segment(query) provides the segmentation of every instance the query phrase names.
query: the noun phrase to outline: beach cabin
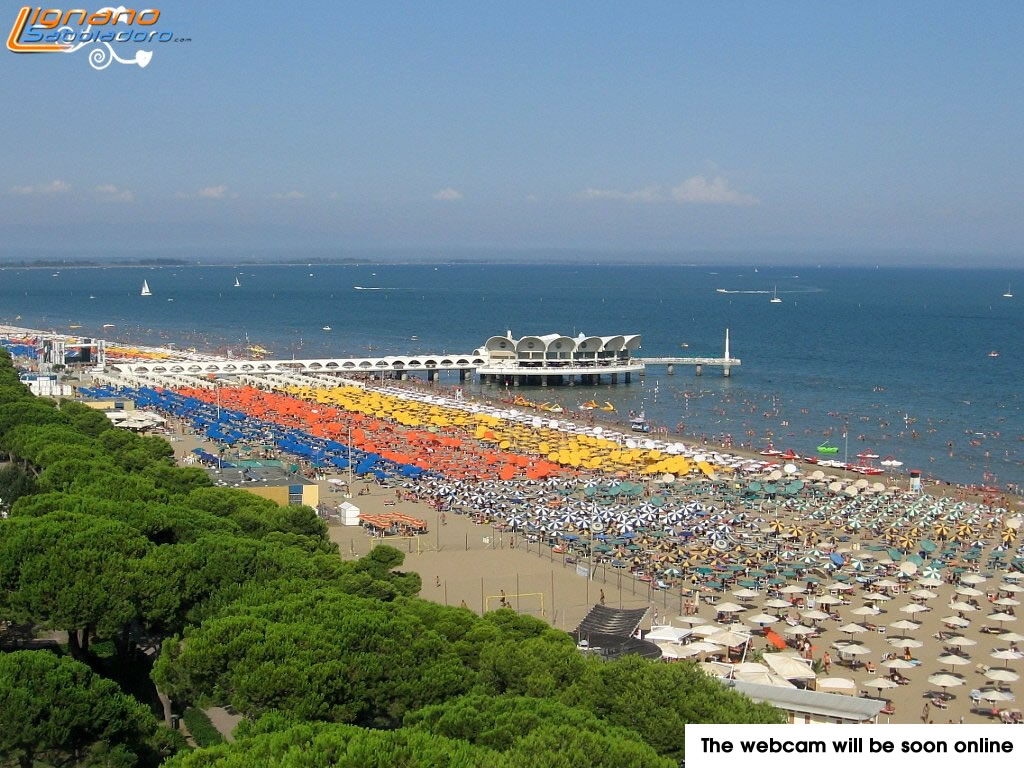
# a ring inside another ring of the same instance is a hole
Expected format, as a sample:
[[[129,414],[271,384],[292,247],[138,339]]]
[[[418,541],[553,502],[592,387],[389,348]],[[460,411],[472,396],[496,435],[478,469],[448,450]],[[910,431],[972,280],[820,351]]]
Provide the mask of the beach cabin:
[[[887,704],[879,699],[859,697],[756,683],[729,680],[723,682],[756,702],[766,702],[784,711],[790,724],[842,724],[877,723],[880,712]]]

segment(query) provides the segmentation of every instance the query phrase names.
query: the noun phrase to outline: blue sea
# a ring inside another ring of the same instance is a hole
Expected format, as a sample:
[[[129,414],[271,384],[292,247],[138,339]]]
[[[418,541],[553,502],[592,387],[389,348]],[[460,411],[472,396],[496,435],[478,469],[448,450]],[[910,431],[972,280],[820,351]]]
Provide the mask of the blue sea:
[[[730,379],[711,369],[699,378],[687,367],[668,377],[661,367],[629,385],[521,390],[524,395],[573,407],[586,399],[611,400],[623,419],[629,410],[644,410],[652,422],[710,437],[729,433],[736,442],[812,453],[826,435],[851,457],[867,450],[954,482],[1024,485],[1024,274],[1004,271],[825,267],[774,268],[689,266],[437,264],[313,265],[244,266],[3,268],[0,272],[0,322],[67,332],[72,324],[83,326],[77,333],[140,343],[167,343],[219,352],[258,343],[278,358],[409,353],[469,353],[494,334],[643,334],[643,354],[651,356],[722,356],[725,327],[731,328],[731,353],[744,361]],[[1001,298],[1010,283],[1020,290],[1017,299]],[[154,296],[138,295],[145,278]],[[776,288],[782,304],[768,302]],[[353,290],[356,285],[384,290]]]

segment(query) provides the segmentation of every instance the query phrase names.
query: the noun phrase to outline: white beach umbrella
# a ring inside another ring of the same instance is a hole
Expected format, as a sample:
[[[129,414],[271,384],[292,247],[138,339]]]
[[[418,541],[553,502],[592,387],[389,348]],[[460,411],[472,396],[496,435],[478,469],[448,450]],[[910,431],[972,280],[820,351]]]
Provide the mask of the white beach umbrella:
[[[813,609],[813,610],[804,611],[800,615],[804,618],[814,621],[824,620],[830,618],[830,614],[819,610]]]
[[[945,582],[940,578],[932,576],[926,576],[926,577],[918,579],[918,583],[925,587],[936,587],[940,586]]]
[[[980,699],[993,702],[1000,701],[1013,701],[1015,698],[1013,694],[999,689],[987,689],[982,691],[978,694]]]
[[[986,678],[1000,682],[1015,682],[1020,679],[1020,675],[1017,673],[1007,669],[1001,668],[993,668],[986,671],[984,675]]]
[[[1002,622],[1015,621],[1017,616],[1007,613],[1001,612],[991,614],[986,617],[989,620],[996,621],[1002,623]]]
[[[706,641],[731,648],[741,646],[747,643],[752,637],[748,634],[731,630],[724,630],[716,634],[708,637]]]
[[[780,609],[784,609],[792,607],[790,603],[786,601],[776,598],[772,598],[774,599],[770,599],[764,603],[765,607]]]
[[[796,585],[788,585],[779,590],[782,594],[798,594],[806,592],[806,588],[802,586]]]
[[[917,665],[900,658],[895,658],[882,662],[881,666],[891,669],[907,669],[912,668]]]
[[[1024,654],[1018,651],[1007,649],[994,650],[990,655],[991,657],[996,659],[1009,661],[1014,660],[1019,660],[1024,658]]]
[[[893,598],[885,593],[877,592],[871,592],[864,595],[864,600],[867,602],[886,602],[892,600]]]
[[[905,613],[914,614],[921,612],[930,611],[929,607],[922,604],[912,603],[900,608],[900,611]]]
[[[999,635],[999,639],[1006,642],[1017,643],[1024,642],[1024,635],[1014,632],[1007,632]]]
[[[837,647],[837,651],[841,654],[854,656],[861,655],[866,655],[871,653],[871,649],[864,645],[855,643],[851,643]]]
[[[745,618],[745,620],[756,625],[762,626],[774,623],[778,621],[778,617],[763,613],[759,613],[754,616]]]
[[[921,647],[925,644],[922,641],[911,638],[890,638],[888,642],[891,645],[898,648],[916,648]]]
[[[988,579],[978,574],[969,573],[959,579],[962,584],[974,585],[984,583]]]
[[[845,633],[850,634],[860,633],[867,632],[867,628],[866,628],[859,624],[855,623],[849,623],[839,628],[839,630]]]
[[[721,645],[704,640],[687,644],[683,647],[690,649],[696,653],[713,652],[718,652],[723,650]]]
[[[697,616],[679,616],[676,620],[682,623],[693,625],[699,625],[707,623],[707,619]]]
[[[928,677],[928,683],[938,686],[944,689],[951,687],[956,687],[964,684],[964,680],[960,677],[947,673],[937,673]]]
[[[910,631],[920,629],[920,623],[905,619],[903,619],[891,623],[888,625],[890,628]]]
[[[941,622],[951,627],[964,628],[969,626],[970,622],[966,619],[956,616],[948,616],[940,619]]]
[[[970,586],[957,586],[954,591],[959,595],[976,597],[984,594],[982,591]]]
[[[734,603],[726,602],[714,606],[716,611],[724,613],[735,613],[742,612],[746,610],[744,607]]]
[[[1020,605],[1020,601],[1012,598],[1001,598],[994,601],[993,602],[994,605],[1005,606],[1016,606]]]
[[[812,634],[817,631],[813,628],[805,626],[807,625],[798,624],[798,625],[787,627],[782,633],[793,636]]]
[[[733,595],[742,599],[751,599],[759,596],[760,594],[758,591],[747,588],[743,588],[732,592]]]
[[[866,616],[872,616],[880,614],[880,610],[871,606],[861,606],[852,610],[851,613],[855,615]]]
[[[924,600],[933,599],[937,597],[937,593],[924,589],[919,589],[911,592],[910,591],[910,595],[915,598]]]
[[[842,599],[831,595],[824,595],[816,599],[817,603],[821,605],[833,605],[842,603],[844,601]]]
[[[963,601],[956,601],[958,602],[951,603],[949,607],[953,610],[960,612],[973,612],[978,610],[978,608],[971,604],[967,603]]]
[[[971,638],[962,636],[954,636],[945,640],[943,644],[953,647],[967,647],[977,645],[977,641]]]
[[[944,666],[963,666],[971,663],[970,659],[954,654],[946,654],[938,657],[937,661]]]
[[[882,690],[890,689],[899,687],[899,684],[887,678],[873,678],[875,679],[868,680],[862,683],[862,687],[871,688]]]

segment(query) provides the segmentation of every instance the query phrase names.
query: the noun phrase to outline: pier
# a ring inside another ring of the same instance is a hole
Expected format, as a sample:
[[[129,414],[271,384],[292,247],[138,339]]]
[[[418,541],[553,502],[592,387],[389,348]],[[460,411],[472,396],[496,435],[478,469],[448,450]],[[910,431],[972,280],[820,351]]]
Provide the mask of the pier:
[[[492,336],[483,346],[468,354],[424,354],[369,357],[337,357],[298,359],[237,359],[159,350],[165,356],[160,359],[103,359],[104,341],[92,339],[85,340],[99,350],[94,362],[110,371],[125,374],[205,377],[303,373],[353,374],[362,373],[405,379],[412,373],[424,372],[428,381],[436,381],[441,371],[458,371],[460,382],[475,374],[482,384],[509,386],[564,386],[630,383],[634,375],[643,376],[648,366],[665,365],[668,375],[674,374],[676,366],[693,366],[697,376],[702,375],[704,366],[721,368],[724,376],[730,376],[732,367],[741,365],[741,360],[730,355],[729,332],[726,328],[724,357],[635,357],[641,346],[641,336],[637,334],[570,337],[558,334],[513,338],[510,331],[504,336]],[[62,335],[46,334],[43,361],[52,364],[64,359],[66,349],[84,345]]]

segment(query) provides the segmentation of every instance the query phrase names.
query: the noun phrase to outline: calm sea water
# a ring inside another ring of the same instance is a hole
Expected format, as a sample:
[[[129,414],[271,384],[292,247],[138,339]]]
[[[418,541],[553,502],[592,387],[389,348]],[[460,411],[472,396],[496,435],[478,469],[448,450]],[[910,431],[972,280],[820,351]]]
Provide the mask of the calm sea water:
[[[987,471],[1000,483],[1024,483],[1024,365],[1024,273],[896,269],[687,267],[458,265],[278,266],[231,267],[4,269],[0,272],[0,321],[67,332],[70,324],[82,324],[81,333],[146,343],[174,342],[207,350],[244,347],[245,338],[281,357],[426,352],[467,354],[494,333],[644,334],[643,355],[721,355],[726,325],[731,329],[732,353],[744,361],[729,380],[712,369],[699,378],[686,368],[669,377],[660,369],[630,385],[522,390],[525,395],[574,407],[588,398],[613,401],[621,414],[643,407],[652,421],[698,434],[731,434],[735,441],[813,452],[827,433],[844,454],[843,423],[849,423],[849,456],[868,449],[955,482],[981,482]],[[1010,282],[1020,291],[1018,299],[1001,298]],[[147,279],[154,296],[139,297],[142,279]],[[768,303],[775,285],[783,304]],[[357,292],[355,285],[386,289]]]

